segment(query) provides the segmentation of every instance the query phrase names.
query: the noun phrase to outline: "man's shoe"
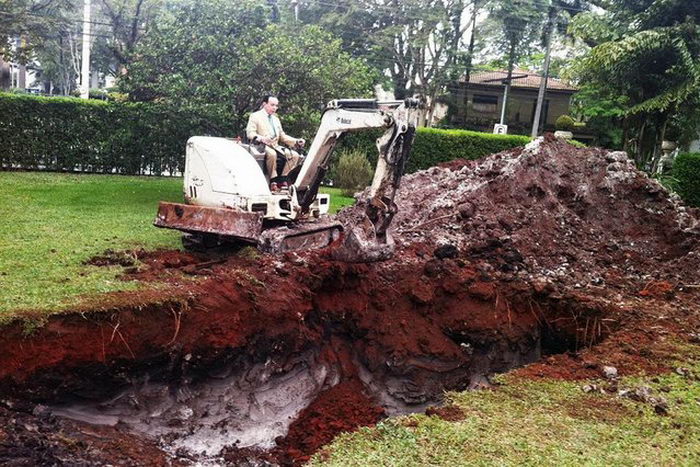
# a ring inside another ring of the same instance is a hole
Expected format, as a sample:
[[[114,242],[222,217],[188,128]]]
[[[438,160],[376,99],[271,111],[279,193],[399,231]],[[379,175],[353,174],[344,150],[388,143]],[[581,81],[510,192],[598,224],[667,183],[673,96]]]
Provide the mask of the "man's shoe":
[[[289,184],[285,181],[286,182],[282,182],[279,186],[279,189],[282,190],[288,190],[289,188]]]
[[[279,188],[276,182],[272,182],[270,185],[270,190],[271,192],[275,192],[279,191]]]

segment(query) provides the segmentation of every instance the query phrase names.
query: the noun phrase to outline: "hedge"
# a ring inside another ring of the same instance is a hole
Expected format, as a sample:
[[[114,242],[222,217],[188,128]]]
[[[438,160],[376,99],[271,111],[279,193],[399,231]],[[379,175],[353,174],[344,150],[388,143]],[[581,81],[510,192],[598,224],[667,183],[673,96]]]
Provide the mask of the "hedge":
[[[185,143],[190,136],[216,133],[216,125],[208,125],[205,119],[155,104],[110,102],[72,98],[42,97],[0,93],[0,169],[16,168],[61,171],[78,171],[129,174],[174,174],[183,171]],[[451,130],[419,128],[406,170],[412,172],[458,158],[474,159],[528,143],[529,137],[510,135],[496,135],[463,130]],[[375,142],[381,131],[368,131],[348,135],[340,147],[347,149],[358,149],[369,156],[372,163],[376,161],[377,153]]]
[[[678,193],[683,199],[687,203],[692,206],[700,207],[700,153],[688,153],[684,154],[679,154],[674,162],[673,169],[673,176],[677,181]]]
[[[515,135],[499,135],[463,130],[449,130],[429,128],[418,128],[413,147],[406,169],[409,173],[428,168],[455,159],[476,159],[511,148],[525,145],[530,141],[530,137]],[[348,135],[342,143],[342,147],[350,149],[359,149],[372,158],[376,160],[377,153],[375,142],[381,132],[368,132]]]
[[[0,168],[5,169],[19,168],[58,171],[78,171],[129,174],[174,174],[183,169],[185,143],[192,134],[204,134],[206,127],[201,120],[191,115],[185,115],[155,104],[106,102],[97,100],[85,100],[67,97],[46,97],[6,94],[0,94]]]

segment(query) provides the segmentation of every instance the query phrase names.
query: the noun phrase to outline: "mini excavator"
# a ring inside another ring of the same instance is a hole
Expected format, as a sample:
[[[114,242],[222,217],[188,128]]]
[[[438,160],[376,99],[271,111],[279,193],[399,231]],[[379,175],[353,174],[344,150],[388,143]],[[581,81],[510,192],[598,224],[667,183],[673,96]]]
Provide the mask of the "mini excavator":
[[[161,202],[154,223],[158,227],[176,229],[184,232],[183,243],[186,248],[209,248],[228,242],[249,243],[264,251],[279,253],[288,251],[323,248],[337,241],[340,246],[331,253],[338,259],[353,262],[368,262],[386,259],[393,254],[393,242],[388,230],[397,208],[394,199],[414,139],[419,101],[415,99],[400,101],[380,101],[372,99],[341,99],[328,102],[321,119],[321,124],[301,165],[292,174],[294,181],[287,190],[270,192],[265,166],[265,153],[252,145],[225,138],[196,136],[187,141],[184,180],[184,204]],[[364,212],[349,229],[344,229],[343,225],[328,218],[330,195],[317,193],[326,173],[333,148],[344,134],[382,127],[386,131],[377,141],[379,156],[372,183],[360,203],[364,203]]]

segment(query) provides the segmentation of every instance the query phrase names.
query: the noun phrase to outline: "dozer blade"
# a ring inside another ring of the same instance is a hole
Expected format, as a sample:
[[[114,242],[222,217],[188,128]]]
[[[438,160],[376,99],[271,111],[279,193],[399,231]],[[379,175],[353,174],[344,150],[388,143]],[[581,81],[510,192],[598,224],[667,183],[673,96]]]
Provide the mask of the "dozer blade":
[[[280,253],[297,250],[304,250],[324,248],[340,238],[343,228],[340,223],[327,220],[315,220],[309,221],[296,222],[288,225],[267,229],[262,233],[258,246],[263,251],[274,253]]]
[[[254,213],[225,208],[207,207],[175,203],[161,202],[154,223],[158,227],[175,229],[189,233],[205,233],[233,237],[251,243],[258,243],[262,230],[263,218],[261,213]]]

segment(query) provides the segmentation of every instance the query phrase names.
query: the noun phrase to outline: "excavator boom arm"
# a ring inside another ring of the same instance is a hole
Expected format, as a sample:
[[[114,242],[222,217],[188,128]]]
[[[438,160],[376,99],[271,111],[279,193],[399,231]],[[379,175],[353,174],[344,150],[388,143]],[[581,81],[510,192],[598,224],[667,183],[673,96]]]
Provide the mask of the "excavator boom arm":
[[[322,117],[320,126],[308,152],[295,183],[295,187],[299,196],[299,204],[302,211],[306,211],[315,198],[322,180],[326,172],[330,156],[337,142],[343,134],[375,128],[387,128],[385,133],[378,141],[379,157],[371,190],[376,196],[380,190],[390,188],[385,184],[388,179],[394,180],[397,185],[401,174],[394,169],[393,156],[385,152],[394,149],[393,139],[400,138],[410,128],[415,128],[415,110],[419,102],[411,98],[404,101],[383,101],[364,99],[344,99],[329,102]],[[389,178],[387,172],[392,174]],[[404,170],[402,165],[400,171]]]
[[[361,220],[346,231],[342,246],[335,250],[334,257],[345,261],[366,262],[388,259],[393,253],[393,243],[388,230],[397,209],[394,199],[414,139],[419,102],[413,98],[402,101],[379,102],[375,100],[341,100],[331,101],[324,112],[319,130],[315,137],[295,183],[302,212],[306,210],[315,197],[326,170],[331,153],[339,138],[345,133],[375,128],[386,128],[385,133],[376,141],[379,155],[373,179],[366,199],[360,201],[365,209]]]

